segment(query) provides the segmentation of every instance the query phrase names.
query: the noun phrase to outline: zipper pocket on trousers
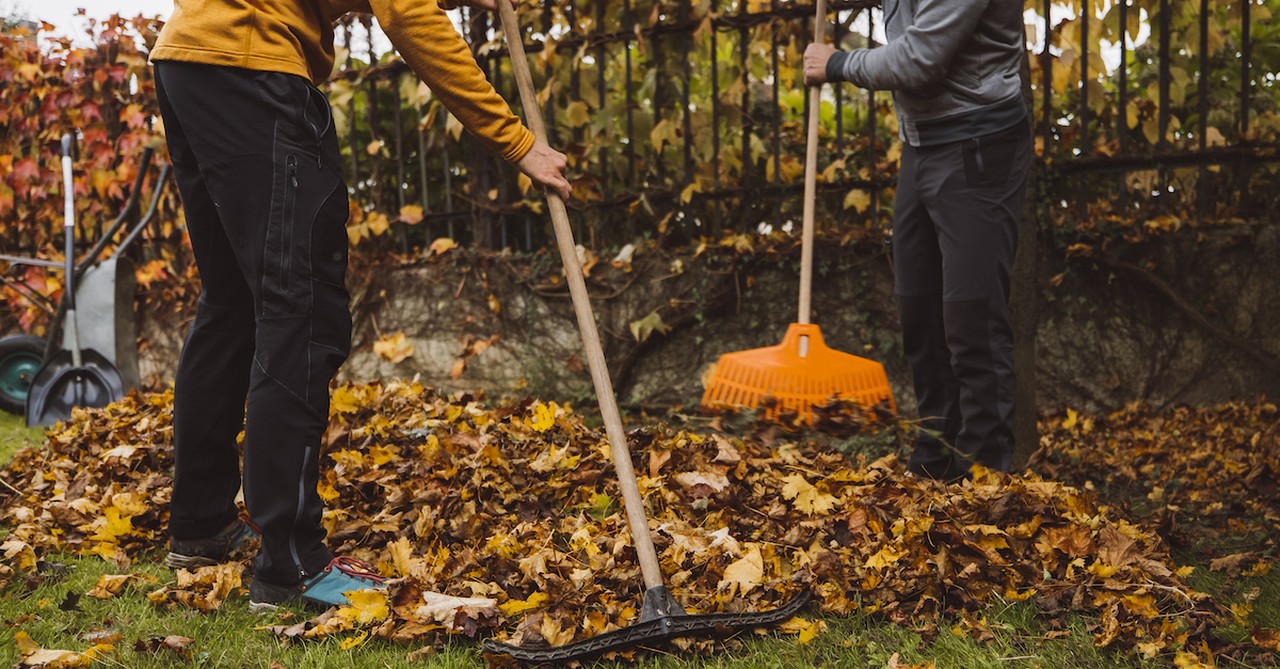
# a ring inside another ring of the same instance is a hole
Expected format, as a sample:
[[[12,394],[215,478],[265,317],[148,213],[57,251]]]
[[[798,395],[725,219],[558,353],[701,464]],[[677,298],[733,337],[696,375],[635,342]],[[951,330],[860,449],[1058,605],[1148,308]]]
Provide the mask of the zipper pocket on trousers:
[[[289,288],[289,277],[291,269],[292,248],[292,236],[294,224],[294,216],[298,184],[297,155],[290,154],[287,158],[285,191],[282,216],[280,272],[280,285],[283,291]]]
[[[975,137],[971,141],[971,145],[979,178],[985,178],[985,167],[982,156],[980,138]]]

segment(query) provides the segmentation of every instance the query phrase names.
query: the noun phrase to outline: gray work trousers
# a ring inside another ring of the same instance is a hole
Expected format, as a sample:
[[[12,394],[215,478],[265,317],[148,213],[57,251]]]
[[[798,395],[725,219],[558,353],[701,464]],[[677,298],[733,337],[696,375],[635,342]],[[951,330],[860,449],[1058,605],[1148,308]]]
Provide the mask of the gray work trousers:
[[[973,461],[1000,472],[1010,470],[1013,442],[1014,381],[1012,359],[1012,338],[1007,309],[1018,222],[1022,214],[1025,182],[1031,162],[1031,139],[1026,123],[983,137],[929,147],[903,147],[895,204],[893,263],[905,352],[910,365],[922,426],[907,468],[914,473],[950,481],[966,475]]]

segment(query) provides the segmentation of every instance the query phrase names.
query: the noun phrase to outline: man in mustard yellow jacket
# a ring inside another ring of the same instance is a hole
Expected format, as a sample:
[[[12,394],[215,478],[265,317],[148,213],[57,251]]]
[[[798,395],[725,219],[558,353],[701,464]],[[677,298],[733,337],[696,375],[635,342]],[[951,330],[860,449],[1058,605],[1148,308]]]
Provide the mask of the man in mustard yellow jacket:
[[[533,137],[488,82],[440,3],[433,0],[175,0],[174,10],[151,54],[162,117],[202,286],[197,314],[182,351],[175,387],[175,471],[170,516],[170,566],[189,568],[225,560],[254,530],[262,537],[250,590],[250,607],[262,611],[287,601],[325,608],[346,602],[345,591],[386,586],[371,568],[350,558],[334,556],[324,544],[323,505],[317,493],[320,442],[327,423],[330,381],[349,353],[351,322],[345,286],[348,203],[336,133],[327,99],[315,86],[328,78],[334,62],[333,22],[348,12],[372,12],[404,60],[468,130],[543,187],[569,195],[564,156]],[[243,485],[250,523],[239,520],[234,500],[242,482],[235,438],[244,425]],[[493,0],[465,2],[492,10]]]

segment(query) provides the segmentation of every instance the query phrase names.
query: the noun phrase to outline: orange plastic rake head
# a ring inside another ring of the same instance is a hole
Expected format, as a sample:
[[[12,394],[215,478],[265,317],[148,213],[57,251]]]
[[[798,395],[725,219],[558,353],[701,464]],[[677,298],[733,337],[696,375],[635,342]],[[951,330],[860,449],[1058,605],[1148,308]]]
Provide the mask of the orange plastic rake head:
[[[855,401],[869,408],[884,403],[896,411],[885,371],[882,364],[826,347],[819,326],[812,324],[791,323],[781,344],[773,346],[724,354],[720,357],[702,398],[703,408],[731,405],[756,409],[766,397],[776,400],[774,411],[794,411],[808,422],[813,419],[812,406],[825,404],[834,397]]]

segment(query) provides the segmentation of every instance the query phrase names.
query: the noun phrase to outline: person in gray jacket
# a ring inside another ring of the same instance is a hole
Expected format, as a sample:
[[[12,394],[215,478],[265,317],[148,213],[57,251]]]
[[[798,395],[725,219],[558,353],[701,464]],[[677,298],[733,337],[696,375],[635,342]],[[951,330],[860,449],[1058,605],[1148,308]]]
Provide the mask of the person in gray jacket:
[[[1022,0],[883,0],[887,45],[843,52],[824,44],[810,44],[804,54],[805,84],[812,85],[845,80],[863,88],[892,91],[903,146],[894,208],[893,264],[900,319],[922,426],[907,468],[916,474],[954,482],[967,474],[972,461],[1003,472],[1012,466],[1014,390],[1011,331],[1007,316],[1010,276],[1032,147],[1020,73],[1025,49]]]

